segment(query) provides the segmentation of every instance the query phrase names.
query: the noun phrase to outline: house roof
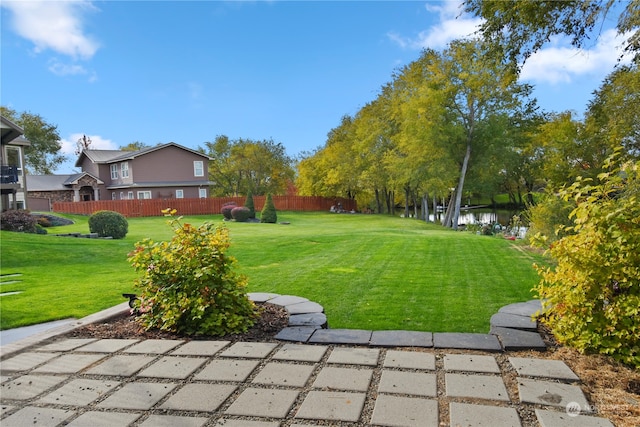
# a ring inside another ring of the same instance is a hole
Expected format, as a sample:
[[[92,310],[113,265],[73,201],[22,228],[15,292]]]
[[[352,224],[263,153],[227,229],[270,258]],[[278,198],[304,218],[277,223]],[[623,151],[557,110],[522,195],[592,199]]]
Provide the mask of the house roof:
[[[84,173],[57,175],[28,175],[28,191],[53,191],[70,190],[72,185],[77,184],[82,177],[89,176],[95,179],[98,184],[104,184],[104,182],[89,173],[83,172]]]
[[[80,168],[83,155],[89,158],[94,163],[99,163],[108,164],[130,160],[143,155],[172,146],[185,150],[205,158],[211,160],[209,156],[192,149],[182,146],[173,142],[169,142],[169,143],[157,145],[153,147],[149,147],[136,151],[112,150],[83,150],[83,151],[76,162],[75,166]]]
[[[23,129],[8,119],[3,116],[0,116],[1,141],[2,144],[6,144],[12,141],[24,133]]]

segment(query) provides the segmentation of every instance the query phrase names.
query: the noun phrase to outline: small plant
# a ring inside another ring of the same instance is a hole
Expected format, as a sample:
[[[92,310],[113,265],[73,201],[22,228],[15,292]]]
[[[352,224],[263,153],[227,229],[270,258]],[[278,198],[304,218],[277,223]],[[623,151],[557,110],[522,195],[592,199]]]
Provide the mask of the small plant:
[[[102,210],[103,211],[98,211],[91,215],[88,222],[90,231],[92,233],[96,233],[101,237],[111,237],[114,239],[123,239],[126,235],[128,231],[128,223],[125,217],[121,214],[117,212]]]
[[[31,212],[27,210],[7,210],[0,215],[0,229],[4,230],[17,232],[36,233],[37,231],[37,219],[29,213]]]
[[[249,208],[243,206],[241,207],[234,207],[231,211],[231,215],[233,219],[237,222],[246,222],[249,220],[251,213],[249,209]]]
[[[231,211],[238,205],[234,202],[227,202],[222,206],[221,211],[221,212],[223,216],[226,220],[231,220],[232,218]]]
[[[174,218],[176,210],[163,210],[164,215],[171,216],[169,223],[175,233],[170,242],[154,242],[148,238],[136,244],[136,249],[129,254],[129,262],[143,276],[135,280],[135,284],[141,291],[136,308],[142,313],[138,318],[147,329],[153,328],[192,335],[221,335],[246,332],[253,324],[258,314],[256,307],[248,298],[245,292],[247,281],[245,277],[234,272],[232,267],[236,260],[225,253],[230,244],[228,230],[223,226],[215,227],[210,223],[195,227],[188,223],[182,224],[180,217]]]
[[[277,215],[275,207],[272,198],[271,194],[267,194],[266,198],[265,203],[261,212],[261,223],[277,223]]]
[[[250,213],[249,219],[255,219],[256,217],[254,201],[253,198],[252,193],[249,189],[249,191],[246,198],[244,206],[249,209]]]

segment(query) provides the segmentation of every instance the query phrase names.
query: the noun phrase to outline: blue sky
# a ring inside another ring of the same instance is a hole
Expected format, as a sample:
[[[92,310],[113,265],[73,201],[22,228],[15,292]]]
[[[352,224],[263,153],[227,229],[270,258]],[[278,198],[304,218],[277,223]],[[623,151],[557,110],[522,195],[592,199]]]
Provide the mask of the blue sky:
[[[328,131],[337,126],[344,114],[352,115],[374,98],[396,69],[418,58],[423,47],[442,49],[453,39],[472,34],[480,20],[460,14],[459,1],[387,1],[267,1],[27,1],[1,1],[0,104],[19,111],[30,111],[57,125],[68,161],[57,173],[73,173],[75,143],[84,133],[93,140],[92,148],[114,149],[138,140],[149,145],[172,141],[194,149],[222,134],[235,138],[270,139],[283,144],[291,157],[324,145]],[[616,63],[622,37],[615,37],[613,18],[604,23],[603,30],[581,53],[569,48],[566,40],[556,39],[526,63],[521,79],[535,86],[535,94],[543,110],[584,112],[591,95]]]

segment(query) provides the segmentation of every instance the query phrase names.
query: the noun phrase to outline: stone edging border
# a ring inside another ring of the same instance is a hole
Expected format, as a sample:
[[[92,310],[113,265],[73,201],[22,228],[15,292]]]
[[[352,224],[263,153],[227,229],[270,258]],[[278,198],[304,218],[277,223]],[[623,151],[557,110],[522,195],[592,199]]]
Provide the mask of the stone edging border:
[[[531,317],[543,309],[539,300],[511,304],[503,307],[491,317],[489,334],[469,333],[439,333],[408,331],[377,331],[346,329],[329,329],[326,316],[321,305],[302,297],[269,293],[248,293],[250,300],[259,303],[266,302],[284,307],[289,314],[289,325],[274,337],[279,340],[306,343],[339,344],[390,347],[415,347],[491,351],[495,352],[513,350],[546,350],[546,345],[537,331],[537,322]]]

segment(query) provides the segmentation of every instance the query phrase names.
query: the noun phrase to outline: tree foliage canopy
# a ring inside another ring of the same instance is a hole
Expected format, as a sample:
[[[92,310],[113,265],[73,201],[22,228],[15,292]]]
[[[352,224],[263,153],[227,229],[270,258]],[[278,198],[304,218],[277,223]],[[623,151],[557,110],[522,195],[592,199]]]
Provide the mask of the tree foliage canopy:
[[[26,112],[19,113],[14,110],[7,107],[1,106],[0,109],[2,115],[22,127],[24,131],[25,138],[29,140],[31,144],[24,149],[26,171],[31,174],[53,174],[54,170],[67,159],[64,155],[60,153],[61,148],[60,137],[57,130],[57,126],[49,123],[39,115]]]

